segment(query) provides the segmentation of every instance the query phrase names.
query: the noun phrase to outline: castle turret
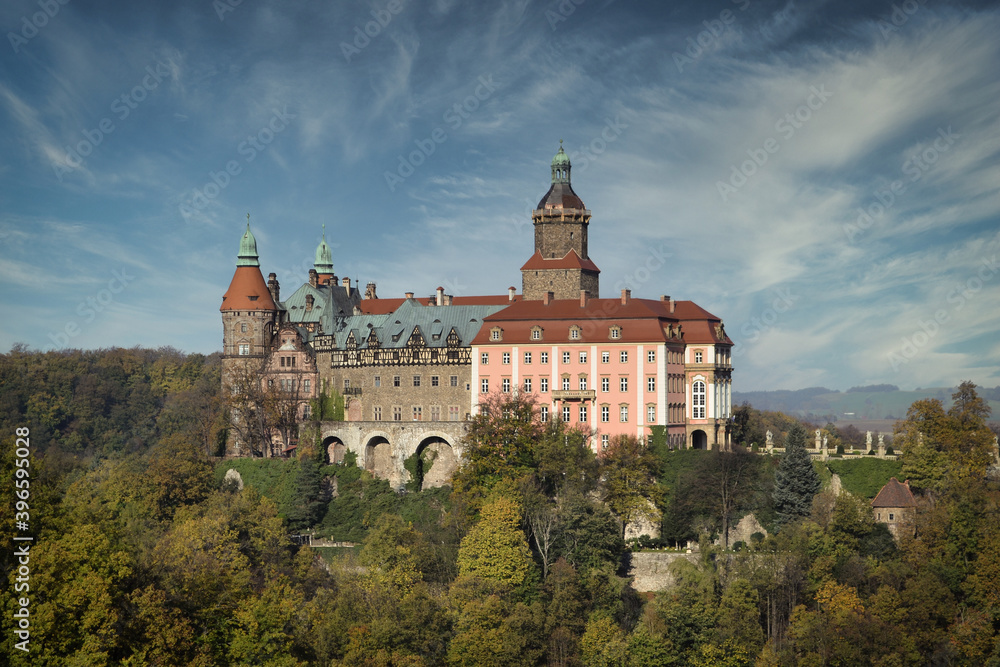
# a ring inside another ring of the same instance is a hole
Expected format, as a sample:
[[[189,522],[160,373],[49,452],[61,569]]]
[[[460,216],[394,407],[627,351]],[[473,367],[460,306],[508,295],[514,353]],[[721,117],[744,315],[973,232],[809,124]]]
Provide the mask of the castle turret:
[[[314,266],[317,276],[317,281],[319,285],[323,285],[332,283],[337,284],[337,277],[335,276],[332,258],[332,251],[325,239],[325,225],[324,223],[322,239],[316,250]]]
[[[250,230],[249,221],[245,233],[241,239],[235,274],[224,296],[221,307],[224,329],[224,341],[223,358],[252,357],[262,358],[268,352],[278,313],[278,309],[271,291],[261,274],[255,238]],[[275,279],[273,292],[277,293],[277,283]]]
[[[599,268],[590,260],[588,252],[588,230],[591,214],[571,186],[571,161],[561,145],[551,164],[551,186],[532,214],[535,252],[521,269],[523,298],[527,300],[540,300],[548,292],[552,292],[556,299],[579,299],[582,291],[594,299],[599,296]]]

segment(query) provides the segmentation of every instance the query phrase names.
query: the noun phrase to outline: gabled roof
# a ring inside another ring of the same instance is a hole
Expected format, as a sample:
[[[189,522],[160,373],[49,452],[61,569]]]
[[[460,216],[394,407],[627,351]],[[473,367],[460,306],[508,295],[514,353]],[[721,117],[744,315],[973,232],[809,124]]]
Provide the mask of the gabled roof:
[[[521,295],[515,295],[513,302],[507,293],[497,295],[463,296],[451,297],[451,306],[505,306],[522,299]],[[388,314],[393,312],[406,302],[407,298],[380,298],[362,300],[358,305],[359,310],[365,314]],[[411,299],[424,306],[434,306],[434,299],[429,297]]]
[[[908,480],[902,484],[893,476],[883,487],[872,501],[871,504],[873,508],[894,508],[915,507],[917,504],[908,484]]]
[[[447,338],[453,329],[458,336],[460,345],[467,347],[482,325],[485,317],[500,310],[504,306],[474,305],[427,306],[414,299],[405,299],[393,312],[385,314],[363,314],[350,316],[337,321],[333,332],[335,339],[334,349],[346,349],[348,338],[353,334],[357,349],[367,349],[369,338],[374,331],[380,349],[404,349],[417,331],[427,348],[447,348]]]
[[[223,301],[219,311],[244,310],[278,310],[258,266],[243,265],[237,267],[230,285],[223,297]]]
[[[544,258],[537,250],[521,268],[522,271],[529,270],[566,269],[583,269],[598,273],[601,271],[591,259],[583,259],[577,254],[575,250],[571,249],[563,258]]]

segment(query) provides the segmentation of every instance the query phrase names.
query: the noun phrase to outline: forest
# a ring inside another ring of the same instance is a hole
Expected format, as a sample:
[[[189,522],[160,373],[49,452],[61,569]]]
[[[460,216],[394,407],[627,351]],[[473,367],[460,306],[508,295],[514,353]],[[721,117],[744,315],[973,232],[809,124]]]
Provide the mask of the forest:
[[[656,429],[645,439],[619,438],[595,455],[585,434],[557,421],[541,424],[530,396],[493,395],[470,426],[463,463],[448,487],[398,491],[359,468],[353,457],[329,466],[305,429],[295,459],[220,459],[227,429],[218,355],[186,355],[172,349],[39,352],[17,347],[0,357],[1,471],[6,498],[1,504],[4,633],[2,653],[15,665],[399,665],[774,666],[809,665],[1000,665],[1000,500],[989,406],[968,381],[957,388],[948,409],[937,399],[917,400],[897,424],[892,440],[898,462],[866,455],[814,463],[805,450],[818,428],[836,453],[864,450],[863,434],[742,405],[735,411],[733,451],[672,451]],[[890,475],[909,480],[918,502],[914,520],[896,539],[873,518],[869,500]],[[685,550],[690,544],[694,555],[673,565],[674,586],[652,594],[635,592],[628,574],[631,557],[640,550]],[[29,491],[30,576],[17,556],[16,489]],[[765,529],[747,540],[729,541],[730,527],[751,512]],[[662,529],[658,539],[625,540],[625,525],[648,521]],[[305,533],[358,546],[333,550],[309,548],[291,537]],[[781,456],[757,452],[767,429],[772,431]],[[30,455],[22,466],[16,439],[30,431]],[[832,494],[827,483],[835,473],[846,493]],[[240,471],[243,488],[224,477],[229,467]],[[10,630],[27,625],[30,641]]]

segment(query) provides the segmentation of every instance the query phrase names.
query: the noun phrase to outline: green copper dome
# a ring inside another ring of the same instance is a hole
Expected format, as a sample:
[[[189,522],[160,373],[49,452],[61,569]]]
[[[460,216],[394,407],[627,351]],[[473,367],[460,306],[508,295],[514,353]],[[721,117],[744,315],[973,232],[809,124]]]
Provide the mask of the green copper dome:
[[[562,146],[562,142],[560,139],[560,145],[559,150],[553,158],[551,165],[552,173],[552,183],[570,183],[570,177],[571,165],[569,157],[565,152]]]
[[[241,239],[238,257],[237,266],[247,266],[260,267],[255,236],[250,232],[249,219],[248,218],[247,228],[245,233]]]
[[[322,239],[316,250],[314,267],[318,274],[333,274],[332,251],[326,242],[325,237],[325,225],[323,225],[323,234]]]

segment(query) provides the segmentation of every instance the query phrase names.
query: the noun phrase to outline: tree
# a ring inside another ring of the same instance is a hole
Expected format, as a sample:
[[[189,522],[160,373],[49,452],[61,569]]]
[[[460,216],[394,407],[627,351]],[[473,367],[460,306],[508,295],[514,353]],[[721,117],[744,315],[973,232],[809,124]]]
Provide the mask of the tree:
[[[662,499],[662,492],[656,481],[659,462],[640,440],[633,436],[621,435],[611,438],[608,448],[603,451],[600,459],[603,481],[603,494],[605,502],[621,523],[620,533],[623,538],[628,524],[640,518],[656,521],[660,519],[660,511],[657,506]]]
[[[472,575],[492,580],[506,585],[515,590],[527,581],[532,567],[531,554],[526,538],[521,528],[521,505],[513,499],[505,496],[497,496],[489,501],[482,508],[480,521],[473,527],[462,541],[458,553],[458,563],[460,575]]]
[[[760,459],[741,447],[737,446],[731,451],[718,450],[701,458],[701,464],[696,472],[692,487],[704,490],[713,512],[719,519],[724,548],[729,549],[729,532],[731,515],[753,494],[753,483]]]
[[[813,497],[821,488],[821,483],[810,456],[805,447],[807,435],[804,428],[798,423],[791,428],[787,437],[785,451],[775,475],[775,487],[773,493],[778,524],[784,524],[809,515],[811,511]]]
[[[534,399],[530,396],[516,392],[509,394],[499,393],[487,395],[479,405],[479,410],[472,420],[465,440],[463,465],[453,478],[458,489],[491,488],[499,481],[517,479],[531,472],[534,466],[535,445],[542,431],[541,425],[536,416]]]

